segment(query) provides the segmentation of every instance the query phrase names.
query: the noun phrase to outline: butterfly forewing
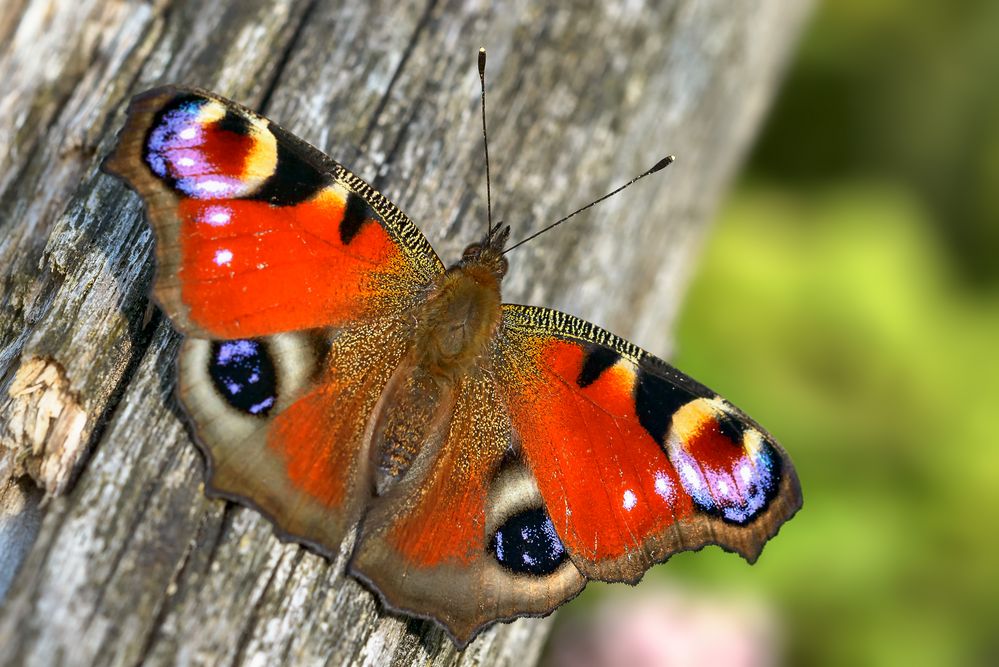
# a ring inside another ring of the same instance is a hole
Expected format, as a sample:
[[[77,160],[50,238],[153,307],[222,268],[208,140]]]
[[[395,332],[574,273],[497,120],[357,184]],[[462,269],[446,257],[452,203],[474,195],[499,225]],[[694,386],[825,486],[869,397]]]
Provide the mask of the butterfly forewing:
[[[133,99],[120,142],[103,167],[124,179],[143,197],[156,237],[157,272],[154,294],[176,327],[187,333],[212,338],[246,338],[326,326],[346,326],[406,310],[444,269],[424,236],[405,215],[357,176],[278,126],[235,103],[204,91],[169,86],[147,92]]]

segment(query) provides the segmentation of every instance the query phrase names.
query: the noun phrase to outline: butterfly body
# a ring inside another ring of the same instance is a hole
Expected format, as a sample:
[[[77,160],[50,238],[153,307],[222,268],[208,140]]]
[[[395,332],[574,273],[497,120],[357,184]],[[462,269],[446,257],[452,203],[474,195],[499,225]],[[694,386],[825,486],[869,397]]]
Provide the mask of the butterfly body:
[[[464,379],[491,372],[491,354],[502,317],[500,283],[507,268],[500,253],[506,237],[504,232],[490,245],[490,239],[466,249],[462,261],[443,273],[426,293],[426,298],[413,307],[411,315],[412,338],[405,357],[382,392],[379,409],[369,417],[374,423],[372,446],[375,459],[375,487],[377,495],[383,495],[391,484],[405,473],[423,448],[437,441],[452,421],[458,393]]]
[[[769,434],[717,394],[623,339],[568,314],[501,302],[508,228],[496,228],[447,269],[414,223],[367,183],[322,153],[244,107],[203,90],[166,86],[134,98],[118,145],[104,165],[142,195],[156,238],[157,270],[153,295],[185,339],[178,359],[178,395],[206,458],[208,492],[254,507],[272,521],[278,534],[333,558],[350,533],[355,536],[347,570],[377,593],[386,608],[434,620],[462,647],[488,624],[521,616],[546,614],[580,591],[588,579],[636,582],[649,567],[680,551],[716,544],[754,561],[765,543],[801,505],[800,488],[789,458]]]
[[[454,381],[465,375],[474,365],[482,360],[494,339],[502,318],[500,284],[505,271],[505,263],[501,264],[496,258],[497,251],[493,251],[484,259],[478,255],[472,255],[443,274],[424,303],[420,305],[415,315],[416,329],[414,348],[420,352],[420,361],[431,374]]]

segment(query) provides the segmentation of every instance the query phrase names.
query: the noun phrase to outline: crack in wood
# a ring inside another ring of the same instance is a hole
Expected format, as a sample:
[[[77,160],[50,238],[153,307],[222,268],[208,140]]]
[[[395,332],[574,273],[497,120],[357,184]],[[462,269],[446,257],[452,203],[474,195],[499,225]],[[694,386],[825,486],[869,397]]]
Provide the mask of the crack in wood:
[[[282,553],[273,565],[259,594],[250,606],[236,645],[237,649],[233,657],[232,665],[238,665],[242,663],[242,658],[249,647],[252,631],[258,626],[258,617],[265,600],[266,595],[278,573],[282,562],[286,554]]]
[[[195,535],[190,539],[181,560],[170,579],[164,591],[164,599],[156,611],[154,619],[139,651],[135,662],[140,665],[145,662],[160,636],[166,620],[176,607],[180,591],[180,582],[184,579],[193,556],[196,552],[202,539],[201,534],[210,525],[215,525],[213,544],[207,563],[212,561],[211,555],[214,551],[214,547],[218,542],[220,533],[218,529],[219,521],[207,510],[202,516],[202,520]]]
[[[111,589],[110,582],[114,580],[122,561],[129,552],[129,547],[136,536],[138,528],[142,523],[155,497],[155,492],[161,484],[161,479],[153,478],[146,481],[138,495],[137,510],[131,518],[130,523],[124,534],[126,538],[120,542],[112,557],[110,566],[107,570],[107,577],[99,587],[99,591],[90,613],[83,627],[89,628],[97,614],[101,612],[105,597]],[[162,467],[166,470],[178,455],[178,448],[172,448]]]
[[[399,61],[383,94],[382,94],[359,144],[359,150],[364,151],[378,127],[378,123],[390,100],[392,92],[413,53],[422,34],[426,29],[432,17],[433,11],[437,4],[438,0],[429,0],[426,7],[419,20],[411,37],[407,40]]]
[[[278,57],[271,77],[263,91],[259,105],[260,109],[265,113],[270,107],[271,99],[288,65],[293,54],[299,46],[304,31],[319,4],[319,0],[308,0],[308,4],[299,19],[292,33],[291,37]]]

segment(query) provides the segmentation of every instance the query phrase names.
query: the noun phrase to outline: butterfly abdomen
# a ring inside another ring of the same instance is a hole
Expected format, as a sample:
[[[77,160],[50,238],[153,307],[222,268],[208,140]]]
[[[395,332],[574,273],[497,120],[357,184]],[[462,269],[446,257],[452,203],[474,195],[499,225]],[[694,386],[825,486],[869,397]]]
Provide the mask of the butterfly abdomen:
[[[372,446],[375,494],[383,495],[401,478],[406,474],[421,451],[437,446],[447,432],[455,404],[453,388],[449,384],[440,382],[425,368],[414,362],[415,355],[411,352],[401,363],[382,393],[377,414],[373,415]]]

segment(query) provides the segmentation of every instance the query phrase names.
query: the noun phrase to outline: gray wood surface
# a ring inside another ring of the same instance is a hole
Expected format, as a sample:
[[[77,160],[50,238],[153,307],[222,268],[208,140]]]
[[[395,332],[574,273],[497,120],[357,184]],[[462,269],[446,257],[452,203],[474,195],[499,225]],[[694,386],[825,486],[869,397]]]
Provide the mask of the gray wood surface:
[[[475,57],[479,45],[487,48],[495,216],[514,226],[514,240],[593,198],[673,152],[678,163],[558,231],[512,253],[506,300],[558,307],[596,322],[665,357],[669,350],[669,329],[708,220],[764,111],[809,4],[806,0],[698,0],[547,3],[410,0],[391,2],[4,0],[0,10],[0,437],[0,665],[250,664],[534,664],[551,621],[528,618],[488,631],[460,655],[432,625],[381,614],[372,595],[343,574],[343,556],[334,563],[273,538],[269,524],[251,511],[202,496],[203,465],[172,398],[174,360],[179,337],[148,301],[152,239],[135,196],[97,169],[121,124],[127,97],[159,83],[177,82],[205,87],[254,107],[367,178],[417,220],[446,262],[484,232],[485,205]]]

